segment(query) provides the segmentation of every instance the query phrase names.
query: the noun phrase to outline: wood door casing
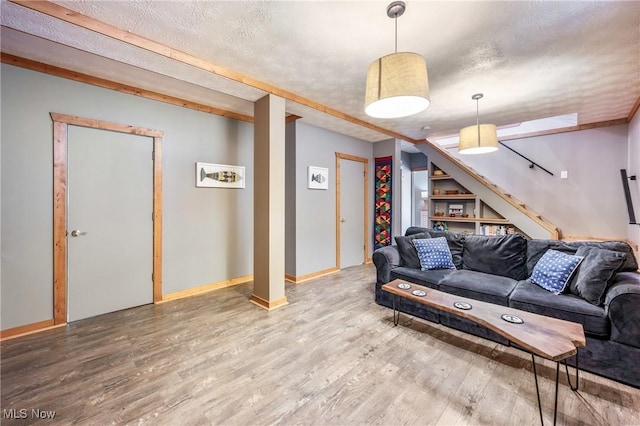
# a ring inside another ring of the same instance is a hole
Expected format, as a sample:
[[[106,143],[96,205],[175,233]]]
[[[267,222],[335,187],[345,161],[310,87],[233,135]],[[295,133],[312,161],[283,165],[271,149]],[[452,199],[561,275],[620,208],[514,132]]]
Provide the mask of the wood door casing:
[[[152,137],[153,141],[153,257],[153,299],[154,303],[162,302],[162,144],[163,132],[155,130],[86,118],[55,113],[51,113],[54,133],[53,138],[54,145],[53,160],[53,250],[54,258],[53,262],[54,324],[65,324],[67,319],[67,210],[67,177],[68,125],[73,125]]]
[[[341,160],[346,160],[359,162],[363,164],[363,207],[364,216],[363,221],[363,264],[368,260],[369,245],[368,236],[368,184],[368,159],[348,154],[336,152],[336,215],[335,219],[336,235],[336,268],[341,269],[341,226],[340,222],[341,216],[341,177],[340,168]]]

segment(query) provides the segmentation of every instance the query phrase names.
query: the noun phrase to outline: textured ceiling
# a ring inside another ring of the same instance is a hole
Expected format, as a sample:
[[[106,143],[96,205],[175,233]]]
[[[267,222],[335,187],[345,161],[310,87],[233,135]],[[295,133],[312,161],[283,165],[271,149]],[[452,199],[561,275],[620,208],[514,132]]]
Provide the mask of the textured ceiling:
[[[475,102],[470,99],[473,93],[482,92],[486,95],[480,102],[480,120],[501,125],[576,112],[579,124],[626,118],[640,94],[640,2],[570,2],[483,2],[408,2],[406,13],[398,19],[398,50],[421,53],[428,63],[431,106],[421,114],[401,119],[388,120],[368,118],[363,112],[364,90],[367,66],[378,57],[393,52],[394,22],[386,16],[387,2],[373,1],[220,2],[216,1],[57,1],[58,5],[293,93],[362,120],[415,139],[453,133],[475,121]],[[265,92],[2,0],[2,51],[20,56],[241,113],[251,115],[252,103]],[[288,100],[287,111],[302,117],[305,122],[374,142],[390,137]]]

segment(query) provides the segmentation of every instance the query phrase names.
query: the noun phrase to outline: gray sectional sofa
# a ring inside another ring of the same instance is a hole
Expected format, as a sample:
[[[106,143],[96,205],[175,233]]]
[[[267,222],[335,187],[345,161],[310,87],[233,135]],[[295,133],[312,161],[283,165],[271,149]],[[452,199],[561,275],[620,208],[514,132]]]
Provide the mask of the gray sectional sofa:
[[[392,295],[381,290],[382,285],[394,279],[400,279],[453,294],[583,324],[588,346],[579,350],[579,368],[638,388],[640,388],[640,275],[636,258],[630,246],[624,242],[567,242],[552,240],[527,240],[522,235],[492,236],[466,235],[412,227],[401,237],[396,237],[396,245],[377,249],[372,256],[377,270],[375,301],[383,306],[392,307]],[[531,274],[538,261],[550,249],[569,254],[583,254],[583,259],[567,289],[562,294],[555,294],[531,282]],[[403,298],[398,301],[400,311],[508,345],[506,339],[473,322]],[[422,270],[412,239],[445,237],[456,269]],[[575,364],[573,356],[568,363]]]

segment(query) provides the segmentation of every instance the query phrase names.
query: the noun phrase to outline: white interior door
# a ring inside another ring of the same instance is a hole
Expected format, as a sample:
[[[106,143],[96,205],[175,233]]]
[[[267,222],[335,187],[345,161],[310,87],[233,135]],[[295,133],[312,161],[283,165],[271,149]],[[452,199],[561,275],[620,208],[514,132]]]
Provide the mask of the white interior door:
[[[153,226],[152,222],[153,200],[153,138],[87,128],[68,126],[68,206],[67,210],[68,238],[68,322],[153,302],[152,266],[153,262]]]
[[[364,168],[363,163],[350,160],[340,159],[340,223],[341,227],[340,236],[340,268],[364,264]]]

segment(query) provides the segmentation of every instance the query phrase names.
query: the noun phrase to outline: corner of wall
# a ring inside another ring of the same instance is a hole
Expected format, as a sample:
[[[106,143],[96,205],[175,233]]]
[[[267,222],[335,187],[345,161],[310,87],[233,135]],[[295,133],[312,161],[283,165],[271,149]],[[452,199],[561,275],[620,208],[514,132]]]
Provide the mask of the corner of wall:
[[[640,113],[636,113],[628,127],[628,150],[627,173],[630,176],[636,175],[637,179],[629,182],[633,205],[636,217],[636,222],[640,221]],[[640,225],[636,224],[635,225],[629,224],[627,230],[627,238],[629,242],[637,248],[640,246]]]

